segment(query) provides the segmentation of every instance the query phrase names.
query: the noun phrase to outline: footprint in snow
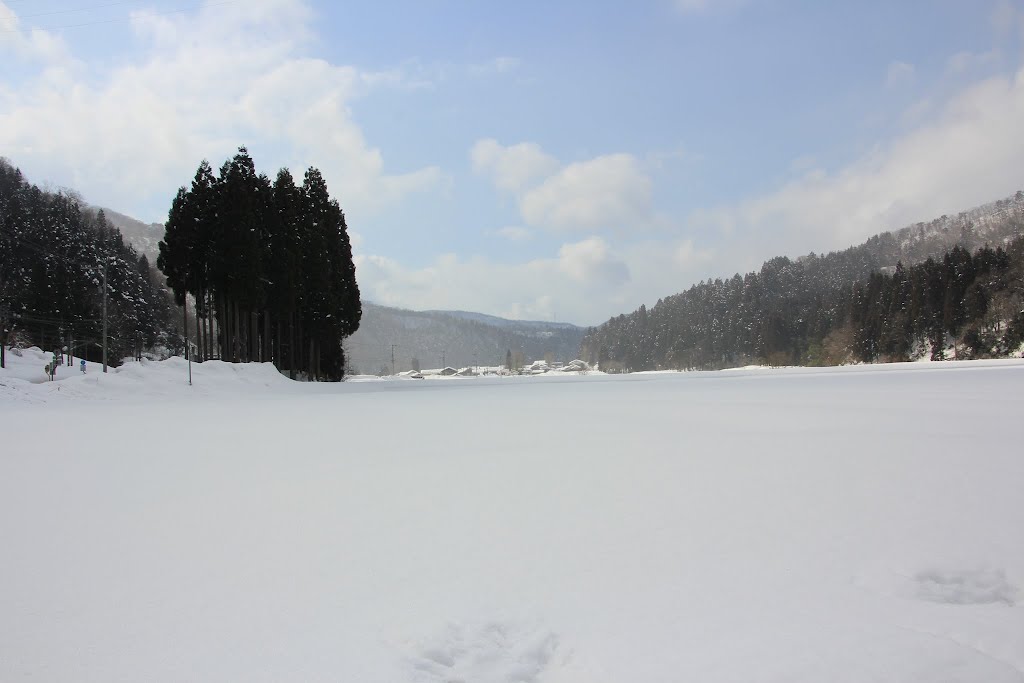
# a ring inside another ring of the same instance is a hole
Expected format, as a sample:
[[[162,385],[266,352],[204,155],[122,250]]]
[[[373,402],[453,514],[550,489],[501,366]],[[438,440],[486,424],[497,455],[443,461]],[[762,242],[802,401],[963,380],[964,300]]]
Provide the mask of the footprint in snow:
[[[1018,596],[1018,589],[1008,581],[1004,571],[1000,570],[972,570],[948,571],[933,569],[916,573],[913,578],[917,585],[916,596],[922,600],[950,604],[966,605],[999,603],[1013,606]]]
[[[477,625],[452,624],[443,634],[422,644],[418,652],[408,660],[413,670],[413,680],[417,683],[542,683],[544,673],[551,665],[559,645],[557,636],[549,631],[529,628],[505,622],[491,622]]]
[[[887,571],[873,573],[854,579],[855,583],[882,595],[952,605],[1016,605],[1020,598],[1020,590],[1008,578],[1004,570],[998,569],[949,569],[929,568],[910,574]]]

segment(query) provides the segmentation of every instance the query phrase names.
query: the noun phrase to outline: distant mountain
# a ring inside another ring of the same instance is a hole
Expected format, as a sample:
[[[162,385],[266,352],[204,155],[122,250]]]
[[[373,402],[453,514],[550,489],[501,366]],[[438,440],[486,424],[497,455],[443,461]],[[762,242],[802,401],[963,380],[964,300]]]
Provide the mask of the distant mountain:
[[[125,241],[132,245],[141,254],[145,254],[151,264],[155,264],[158,253],[158,242],[164,238],[164,225],[160,223],[145,223],[134,218],[105,207],[90,207],[95,211],[102,209],[108,221],[120,231]]]
[[[527,361],[549,356],[556,360],[568,361],[577,357],[585,330],[572,324],[530,321],[515,321],[477,313],[458,311],[413,311],[382,306],[364,301],[362,318],[359,330],[345,341],[347,358],[352,369],[361,373],[376,373],[383,368],[390,372],[392,367],[392,344],[394,348],[395,371],[411,370],[413,358],[417,358],[422,368],[437,368],[446,365],[458,368],[476,365],[504,365],[508,350],[521,355]]]
[[[428,310],[423,313],[434,313],[506,328],[523,329],[573,329],[578,327],[570,323],[562,323],[547,321],[530,321],[510,320],[491,315],[474,312],[462,311]]]

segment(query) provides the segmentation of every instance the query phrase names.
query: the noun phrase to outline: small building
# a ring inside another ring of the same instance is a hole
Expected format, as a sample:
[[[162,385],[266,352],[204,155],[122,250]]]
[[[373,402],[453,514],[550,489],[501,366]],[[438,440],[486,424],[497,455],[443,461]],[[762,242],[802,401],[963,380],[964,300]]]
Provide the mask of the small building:
[[[591,366],[582,360],[576,359],[565,365],[562,369],[563,372],[588,372],[592,370]]]

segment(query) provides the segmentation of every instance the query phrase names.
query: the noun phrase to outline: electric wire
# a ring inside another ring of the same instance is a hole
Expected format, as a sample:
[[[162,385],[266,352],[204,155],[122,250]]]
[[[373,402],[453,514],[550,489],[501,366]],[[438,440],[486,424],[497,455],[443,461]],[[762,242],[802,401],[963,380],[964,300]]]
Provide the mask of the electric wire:
[[[72,9],[57,10],[28,15],[19,15],[16,17],[20,20],[42,17],[77,13],[131,4],[136,4],[142,0],[120,0],[119,2],[115,2],[102,5],[97,5]]]
[[[61,31],[68,29],[117,23],[131,21],[132,17],[120,17],[110,19],[48,27],[33,27],[26,29],[18,28],[0,30],[0,33],[20,33],[24,30]],[[204,9],[238,3],[242,0],[222,0],[218,2],[199,4],[175,9],[148,13],[146,16],[164,16],[183,13],[199,9]]]

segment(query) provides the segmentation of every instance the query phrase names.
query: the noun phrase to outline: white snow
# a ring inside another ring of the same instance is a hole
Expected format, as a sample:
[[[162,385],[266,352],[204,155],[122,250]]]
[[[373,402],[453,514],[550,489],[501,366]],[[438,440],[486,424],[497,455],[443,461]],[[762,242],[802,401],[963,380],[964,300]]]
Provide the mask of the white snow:
[[[0,681],[350,681],[364,683],[640,683],[785,681],[1024,682],[1024,462],[1020,445],[1024,362],[1017,360],[644,375],[576,375],[312,384],[290,382],[269,366],[193,365],[193,387],[188,387],[185,362],[175,358],[34,385],[0,370]]]

